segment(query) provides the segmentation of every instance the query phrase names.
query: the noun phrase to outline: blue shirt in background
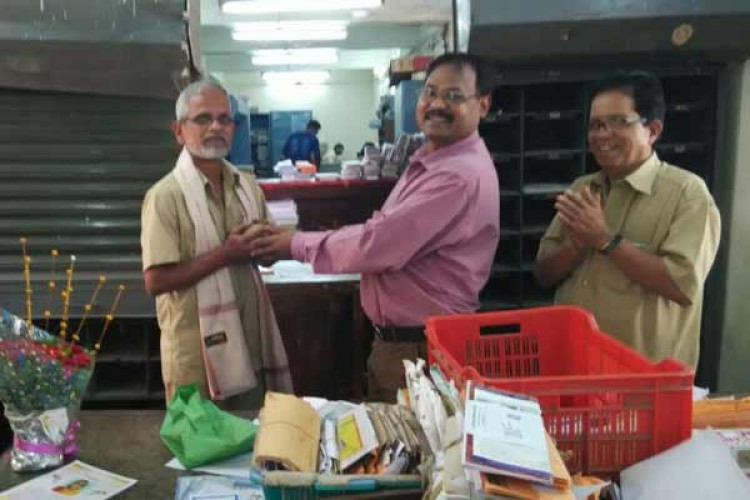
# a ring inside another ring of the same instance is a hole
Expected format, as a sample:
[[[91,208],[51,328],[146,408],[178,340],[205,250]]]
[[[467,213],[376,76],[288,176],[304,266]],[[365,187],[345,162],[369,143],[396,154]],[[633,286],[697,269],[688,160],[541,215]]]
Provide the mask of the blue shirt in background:
[[[316,135],[308,131],[300,131],[290,135],[282,151],[285,157],[290,159],[294,162],[301,160],[309,161],[319,166],[321,161],[320,145]]]

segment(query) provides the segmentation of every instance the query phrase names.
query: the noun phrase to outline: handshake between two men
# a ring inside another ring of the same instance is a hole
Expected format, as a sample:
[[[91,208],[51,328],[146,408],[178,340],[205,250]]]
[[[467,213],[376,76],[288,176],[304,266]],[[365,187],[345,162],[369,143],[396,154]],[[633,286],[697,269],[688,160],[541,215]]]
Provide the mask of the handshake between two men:
[[[279,260],[291,258],[291,242],[295,231],[281,227],[273,225],[266,221],[254,221],[233,228],[221,246],[221,251],[229,263],[236,264],[250,261],[262,265],[268,266]]]

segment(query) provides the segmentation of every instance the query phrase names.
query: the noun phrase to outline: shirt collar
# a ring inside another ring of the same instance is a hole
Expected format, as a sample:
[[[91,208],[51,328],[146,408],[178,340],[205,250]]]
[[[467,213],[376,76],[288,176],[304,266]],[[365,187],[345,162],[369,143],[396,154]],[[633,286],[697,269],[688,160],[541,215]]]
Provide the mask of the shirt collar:
[[[239,173],[235,172],[228,168],[224,160],[222,163],[222,179],[226,179],[228,175],[232,175],[233,182],[232,183],[232,187],[236,186],[239,182]],[[196,167],[198,173],[205,188],[210,188],[210,181],[201,170]]]
[[[624,179],[635,190],[651,196],[654,183],[657,175],[660,162],[656,152],[653,152],[651,156],[638,168]]]
[[[654,151],[649,158],[639,166],[636,170],[618,182],[624,182],[631,186],[634,190],[647,195],[651,195],[653,190],[653,186],[657,176],[660,164],[661,163],[656,153]],[[591,182],[598,187],[604,192],[606,184],[605,174],[602,172]]]
[[[468,149],[481,140],[477,131],[468,136],[448,146],[429,152],[426,144],[415,152],[411,158],[411,163],[419,163],[428,169],[438,164],[443,160],[456,154],[461,153]]]

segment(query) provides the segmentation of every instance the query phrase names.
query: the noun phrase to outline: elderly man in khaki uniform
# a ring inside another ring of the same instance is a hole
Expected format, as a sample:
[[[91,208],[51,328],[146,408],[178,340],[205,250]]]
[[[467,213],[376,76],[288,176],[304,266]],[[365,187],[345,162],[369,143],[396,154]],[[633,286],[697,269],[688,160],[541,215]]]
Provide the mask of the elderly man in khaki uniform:
[[[227,93],[218,83],[204,80],[191,84],[181,93],[176,105],[175,136],[183,148],[175,169],[155,184],[146,194],[142,209],[142,258],[146,289],[156,297],[157,315],[161,331],[161,362],[167,402],[181,384],[196,383],[204,396],[223,401],[225,408],[259,408],[268,377],[262,371],[271,369],[289,372],[284,352],[281,360],[264,359],[262,324],[262,309],[267,296],[249,262],[251,236],[243,234],[250,220],[249,205],[254,212],[252,219],[271,220],[261,189],[252,175],[238,170],[223,159],[229,151],[234,127]],[[223,371],[235,366],[222,366],[231,354],[237,355],[231,363],[245,365],[253,370],[230,374],[231,382],[224,386]],[[234,339],[220,316],[231,309],[233,323],[240,334]],[[224,304],[208,303],[221,294],[231,297]],[[215,290],[200,290],[217,277]],[[211,236],[213,243],[206,244],[200,237],[204,233]]]
[[[601,168],[600,172],[580,177],[556,202],[557,213],[541,242],[537,258],[537,277],[543,285],[557,285],[555,303],[579,305],[593,313],[601,329],[654,360],[672,356],[695,369],[698,359],[704,282],[716,256],[720,235],[720,215],[706,185],[698,176],[660,160],[652,147],[663,130],[665,104],[661,84],[655,76],[644,73],[616,74],[599,82],[593,90],[588,128],[590,151]]]

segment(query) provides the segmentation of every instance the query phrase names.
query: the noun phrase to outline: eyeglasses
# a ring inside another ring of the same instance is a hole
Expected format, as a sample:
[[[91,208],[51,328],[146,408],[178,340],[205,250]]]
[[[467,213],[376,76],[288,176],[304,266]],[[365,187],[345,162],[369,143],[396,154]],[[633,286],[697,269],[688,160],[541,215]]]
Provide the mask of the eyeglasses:
[[[208,126],[215,121],[221,126],[225,127],[233,124],[233,120],[231,116],[227,114],[222,114],[215,117],[208,113],[203,113],[191,118],[185,118],[186,121],[192,122],[199,126],[203,127]]]
[[[433,87],[425,87],[420,97],[421,100],[429,103],[439,98],[448,105],[458,105],[463,103],[472,98],[477,98],[481,96],[478,94],[474,94],[467,96],[461,91],[456,89],[449,89],[439,92]]]
[[[635,124],[639,123],[643,124],[647,123],[647,119],[639,116],[629,117],[622,115],[613,115],[590,120],[588,124],[588,132],[597,132],[605,130],[621,131]]]

